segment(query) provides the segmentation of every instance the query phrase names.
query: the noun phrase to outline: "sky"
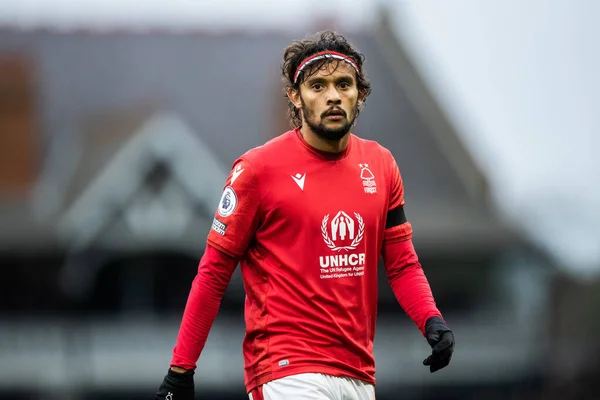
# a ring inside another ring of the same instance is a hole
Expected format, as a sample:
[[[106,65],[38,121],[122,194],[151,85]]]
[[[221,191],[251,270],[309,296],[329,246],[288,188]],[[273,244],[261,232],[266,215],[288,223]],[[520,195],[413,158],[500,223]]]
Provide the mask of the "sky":
[[[595,38],[600,38],[600,26],[595,23],[595,16],[600,15],[600,1],[592,0],[378,0],[346,0],[342,1],[296,0],[245,1],[241,0],[102,0],[0,0],[0,24],[28,26],[51,25],[64,27],[75,26],[153,26],[202,27],[208,29],[248,28],[257,30],[257,25],[270,29],[302,28],[315,16],[332,15],[343,22],[342,29],[359,29],[374,23],[377,3],[386,3],[398,34],[402,37],[438,99],[446,109],[464,141],[489,179],[494,199],[502,212],[517,221],[569,271],[582,277],[600,273],[600,159],[595,153],[600,147],[600,114],[596,97],[600,90],[600,53]]]
[[[495,199],[501,210],[522,224],[531,235],[560,260],[572,272],[582,277],[600,273],[600,158],[596,155],[600,145],[600,109],[597,97],[600,92],[600,53],[597,42],[600,32],[596,19],[600,12],[600,2],[592,0],[519,1],[515,0],[487,1],[470,0],[432,1],[403,1],[395,10],[395,24],[440,100],[450,114],[467,146],[489,178]]]

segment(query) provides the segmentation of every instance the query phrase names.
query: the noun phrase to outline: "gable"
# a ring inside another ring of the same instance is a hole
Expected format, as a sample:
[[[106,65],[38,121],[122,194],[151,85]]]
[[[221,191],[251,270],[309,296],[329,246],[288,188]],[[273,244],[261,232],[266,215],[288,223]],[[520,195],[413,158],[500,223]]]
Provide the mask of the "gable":
[[[211,220],[214,208],[218,202],[228,170],[186,123],[175,114],[165,112],[155,115],[140,128],[120,149],[65,212],[58,225],[60,234],[76,248],[86,247],[101,237],[113,241],[117,246],[120,237],[129,235],[151,242],[155,240],[173,240],[182,239],[189,229],[198,227],[196,220]],[[122,228],[110,230],[120,223]],[[106,235],[107,230],[113,234]]]

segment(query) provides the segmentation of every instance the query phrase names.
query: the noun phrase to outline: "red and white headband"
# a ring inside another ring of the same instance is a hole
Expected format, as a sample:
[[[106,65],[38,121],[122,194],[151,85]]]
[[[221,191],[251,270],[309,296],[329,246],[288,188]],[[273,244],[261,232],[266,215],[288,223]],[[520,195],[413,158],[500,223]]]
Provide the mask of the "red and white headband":
[[[347,62],[349,64],[359,73],[359,69],[355,61],[350,58],[344,54],[332,51],[324,51],[312,55],[307,58],[301,62],[294,75],[293,83],[296,84],[299,76],[302,71],[308,66],[316,61],[326,58],[331,58]]]

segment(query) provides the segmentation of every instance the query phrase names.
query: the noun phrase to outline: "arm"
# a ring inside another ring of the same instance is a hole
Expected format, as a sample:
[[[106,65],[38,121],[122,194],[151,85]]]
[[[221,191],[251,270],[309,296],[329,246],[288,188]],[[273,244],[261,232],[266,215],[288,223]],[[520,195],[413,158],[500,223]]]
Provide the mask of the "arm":
[[[404,239],[406,240],[384,244],[382,254],[387,276],[396,298],[403,309],[424,335],[426,334],[425,326],[428,319],[435,316],[442,317],[441,313],[436,306],[430,286],[417,256],[411,239]]]
[[[251,164],[241,158],[234,165],[223,191],[207,240],[207,247],[198,267],[198,272],[193,282],[188,298],[169,369],[157,394],[156,400],[171,399],[174,394],[178,400],[194,400],[194,386],[193,377],[197,363],[219,309],[222,298],[238,263],[243,256],[257,228],[260,217],[260,198],[257,179]]]
[[[436,305],[430,286],[416,254],[411,239],[384,244],[383,257],[387,275],[394,293],[401,306],[426,338],[432,349],[432,354],[423,361],[424,365],[429,366],[432,373],[448,365],[453,354],[455,341],[453,333],[448,327]]]
[[[171,399],[174,393],[178,399],[187,400],[194,400],[194,382],[193,378],[196,362],[206,342],[209,332],[216,317],[222,298],[237,264],[238,260],[218,250],[208,244],[199,264],[198,272],[193,282],[188,298],[169,370],[154,399],[159,400]]]
[[[435,303],[431,288],[420,263],[412,242],[412,225],[407,221],[404,209],[404,190],[400,173],[396,163],[392,156],[392,174],[388,212],[386,216],[386,223],[382,255],[387,276],[393,291],[400,305],[417,326],[432,348],[432,354],[423,361],[424,365],[430,366],[430,371],[434,372],[448,365],[452,356],[454,348],[454,337],[452,332],[447,326]]]
[[[170,366],[176,373],[196,369],[196,363],[205,344],[210,330],[217,315],[222,298],[230,281],[232,275],[238,263],[238,259],[230,256],[216,249],[209,244],[206,248],[204,255],[199,263],[198,272],[193,282],[187,302]]]

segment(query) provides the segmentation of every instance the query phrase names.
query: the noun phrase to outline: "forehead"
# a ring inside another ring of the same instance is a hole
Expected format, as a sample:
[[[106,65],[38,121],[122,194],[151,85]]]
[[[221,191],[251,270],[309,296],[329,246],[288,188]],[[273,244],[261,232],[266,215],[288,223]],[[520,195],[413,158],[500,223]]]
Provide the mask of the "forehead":
[[[354,78],[356,75],[356,70],[348,63],[344,61],[339,60],[336,60],[325,63],[319,69],[313,72],[307,79],[308,80],[317,78],[322,79],[334,79],[349,76]]]

